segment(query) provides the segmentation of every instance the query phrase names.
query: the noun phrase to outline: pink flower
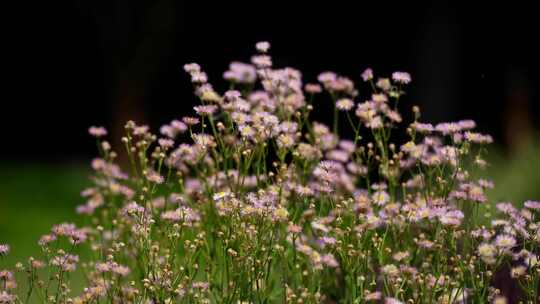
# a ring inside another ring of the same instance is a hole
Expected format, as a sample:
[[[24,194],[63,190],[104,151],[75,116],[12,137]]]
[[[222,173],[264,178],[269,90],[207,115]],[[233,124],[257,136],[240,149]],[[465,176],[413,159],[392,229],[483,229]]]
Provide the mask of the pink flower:
[[[217,110],[217,106],[213,105],[202,105],[200,106],[195,106],[194,109],[197,113],[198,114],[202,116],[209,116],[214,114]]]
[[[272,61],[270,56],[264,55],[258,55],[252,57],[251,61],[256,67],[260,69],[269,68],[272,66]]]
[[[364,81],[368,81],[372,79],[373,79],[373,72],[371,68],[368,68],[364,70],[364,71],[361,75],[361,76]]]
[[[505,234],[504,234],[496,237],[495,243],[499,248],[504,249],[509,249],[513,248],[516,244],[516,240],[513,236]]]
[[[4,256],[8,254],[10,250],[10,246],[6,244],[0,244],[0,256]]]
[[[107,131],[104,127],[100,127],[92,126],[88,129],[89,134],[94,137],[99,138],[107,135]]]
[[[188,73],[199,72],[201,69],[200,65],[199,65],[196,63],[188,63],[190,64],[185,64],[183,67],[186,72]]]
[[[537,210],[540,210],[540,201],[533,201],[529,200],[524,203],[525,208]]]
[[[229,70],[224,73],[223,78],[230,81],[243,84],[250,84],[255,82],[257,78],[256,70],[253,65],[240,62],[232,62],[229,66]]]
[[[351,99],[347,98],[342,98],[344,99],[339,99],[336,103],[336,108],[337,108],[342,111],[348,111],[352,109],[354,105],[354,103]]]
[[[395,72],[392,74],[392,78],[395,82],[403,84],[407,84],[411,82],[411,77],[409,73],[405,72]]]
[[[322,92],[322,89],[320,85],[318,84],[309,83],[305,85],[305,91],[310,94],[314,94]]]
[[[266,41],[256,42],[256,47],[257,51],[262,52],[260,53],[265,53],[269,50],[270,46],[270,43]]]

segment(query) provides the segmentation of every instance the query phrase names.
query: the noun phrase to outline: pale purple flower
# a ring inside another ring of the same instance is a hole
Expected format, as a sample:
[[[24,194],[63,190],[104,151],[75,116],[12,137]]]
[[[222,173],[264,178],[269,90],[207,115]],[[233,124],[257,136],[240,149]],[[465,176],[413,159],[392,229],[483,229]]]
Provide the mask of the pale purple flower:
[[[208,77],[206,73],[204,72],[193,72],[189,75],[191,75],[191,80],[193,83],[200,84],[204,84],[208,81]]]
[[[256,67],[260,69],[269,68],[272,66],[272,61],[270,56],[264,55],[256,55],[258,56],[253,56],[251,59],[251,61]]]
[[[392,78],[395,82],[403,84],[407,84],[411,82],[411,77],[409,73],[405,72],[395,72],[392,74]]]
[[[434,128],[432,124],[426,123],[422,123],[416,122],[412,124],[411,123],[411,127],[418,132],[423,133],[430,133],[434,131]]]
[[[257,75],[255,67],[253,65],[240,62],[232,62],[229,66],[229,70],[223,73],[223,78],[230,81],[237,83],[246,84],[251,84],[255,82],[257,78]]]
[[[197,113],[198,114],[202,116],[209,116],[214,114],[217,110],[217,106],[213,105],[201,105],[199,106],[195,106],[194,109]]]
[[[5,291],[1,291],[0,294],[0,303],[5,304],[11,304],[15,303],[17,298],[16,297],[15,295],[10,294]]]
[[[160,129],[160,133],[172,139],[179,135],[177,134],[184,133],[187,129],[187,125],[184,123],[178,120],[174,120],[168,125],[163,125]]]
[[[366,68],[368,69],[365,69],[361,75],[361,76],[364,81],[368,81],[373,79],[373,72],[371,68]]]
[[[156,184],[160,184],[164,182],[164,178],[155,171],[151,170],[147,172],[146,175],[147,180],[151,182]]]
[[[336,108],[342,111],[348,111],[352,109],[354,105],[354,103],[351,99],[347,98],[343,98],[336,101]]]
[[[305,91],[310,94],[314,94],[322,92],[322,87],[318,84],[309,83],[305,85]]]
[[[498,236],[497,236],[495,240],[495,243],[499,248],[504,249],[509,249],[513,248],[516,244],[517,243],[515,238],[512,236],[507,234],[503,234]]]
[[[6,244],[0,244],[0,256],[4,256],[8,254],[10,250],[10,246]]]
[[[186,72],[188,73],[199,72],[201,69],[200,65],[199,65],[196,63],[188,63],[190,64],[185,64],[183,67]]]
[[[257,51],[261,52],[262,53],[266,53],[270,48],[270,43],[266,41],[256,42],[256,47]]]
[[[466,133],[465,131],[464,138],[468,141],[473,143],[482,144],[489,144],[493,142],[493,138],[489,135],[486,135],[478,133],[471,132],[467,131]]]
[[[99,138],[107,135],[107,131],[104,127],[100,127],[92,126],[88,129],[89,134],[94,137]]]
[[[325,254],[327,255],[323,255],[321,258],[322,263],[328,266],[328,267],[335,268],[339,266],[339,264],[335,258],[332,254]]]
[[[111,271],[116,274],[122,277],[126,277],[130,272],[130,269],[126,266],[116,264],[111,267]]]
[[[536,210],[540,210],[540,201],[535,201],[529,200],[524,203],[524,207],[530,209]]]
[[[192,126],[198,124],[200,122],[199,118],[193,117],[183,117],[182,120],[187,126]]]
[[[375,204],[379,206],[383,206],[384,205],[390,201],[390,197],[388,193],[386,191],[382,190],[377,190],[379,191],[374,192],[372,196],[372,199]]]
[[[159,146],[166,150],[172,148],[174,145],[174,141],[170,139],[161,138],[158,140]]]

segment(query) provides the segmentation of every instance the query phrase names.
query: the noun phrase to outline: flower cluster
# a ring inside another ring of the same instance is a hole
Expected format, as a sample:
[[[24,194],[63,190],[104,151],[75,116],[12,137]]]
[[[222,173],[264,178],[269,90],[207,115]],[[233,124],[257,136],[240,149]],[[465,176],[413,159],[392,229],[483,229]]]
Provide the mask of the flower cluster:
[[[412,107],[412,120],[406,126],[397,106],[412,78],[407,72],[394,72],[389,78],[377,77],[371,68],[361,73],[360,87],[351,79],[329,71],[319,74],[317,83],[303,84],[301,72],[292,68],[273,68],[269,42],[259,42],[250,63],[233,62],[222,77],[230,83],[230,90],[219,94],[209,82],[208,76],[197,63],[185,64],[200,104],[194,107],[192,116],[178,117],[153,134],[148,126],[128,121],[122,141],[129,165],[123,171],[102,127],[91,127],[88,132],[97,139],[100,156],[92,161],[92,186],[81,193],[85,201],[76,211],[88,218],[88,227],[80,228],[68,223],[57,225],[39,240],[44,256],[16,266],[28,283],[18,288],[13,271],[0,271],[0,304],[36,300],[55,303],[484,303],[506,303],[507,297],[493,285],[494,275],[506,267],[513,281],[521,287],[524,303],[538,303],[540,275],[540,202],[526,201],[521,209],[510,203],[497,203],[494,216],[486,192],[495,185],[487,179],[474,180],[468,172],[472,166],[484,167],[485,145],[492,142],[492,137],[474,131],[476,124],[469,120],[432,125],[421,121],[420,108]],[[335,108],[331,127],[310,117],[317,107],[312,98],[318,93],[327,97]],[[81,291],[74,286],[70,274],[82,270],[86,285]],[[10,247],[0,244],[0,256],[8,255]]]

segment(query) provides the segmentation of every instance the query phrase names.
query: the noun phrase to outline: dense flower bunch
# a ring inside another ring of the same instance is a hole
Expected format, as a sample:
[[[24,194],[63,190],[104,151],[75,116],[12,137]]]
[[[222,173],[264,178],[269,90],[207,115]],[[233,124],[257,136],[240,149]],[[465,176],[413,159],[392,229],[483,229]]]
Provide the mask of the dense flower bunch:
[[[55,303],[443,303],[506,303],[505,296],[492,285],[494,273],[508,266],[512,277],[522,288],[525,303],[539,302],[540,202],[527,201],[521,210],[509,203],[499,203],[492,213],[484,191],[494,186],[489,180],[472,180],[467,168],[486,165],[482,157],[492,137],[475,132],[475,123],[469,120],[433,125],[419,121],[420,109],[413,107],[412,122],[402,129],[398,104],[412,78],[405,72],[394,72],[390,78],[376,78],[370,68],[361,73],[363,89],[357,89],[351,79],[327,71],[318,76],[319,83],[303,84],[301,72],[292,68],[274,69],[267,42],[260,42],[250,64],[233,62],[223,76],[232,88],[222,94],[215,91],[201,67],[195,63],[184,65],[200,101],[192,116],[181,118],[161,127],[159,135],[151,133],[148,126],[127,122],[122,140],[132,169],[125,173],[115,161],[117,155],[106,140],[107,130],[92,126],[88,132],[97,139],[100,157],[93,160],[93,186],[81,192],[86,202],[76,210],[88,217],[88,227],[80,228],[72,224],[59,224],[39,240],[44,255],[16,265],[18,272],[0,271],[0,303],[16,303],[37,300]],[[311,119],[315,94],[326,94],[335,105],[332,127]],[[85,288],[76,291],[70,274],[82,268]],[[338,130],[346,125],[349,138],[339,138]],[[9,246],[0,244],[0,257],[9,253]]]

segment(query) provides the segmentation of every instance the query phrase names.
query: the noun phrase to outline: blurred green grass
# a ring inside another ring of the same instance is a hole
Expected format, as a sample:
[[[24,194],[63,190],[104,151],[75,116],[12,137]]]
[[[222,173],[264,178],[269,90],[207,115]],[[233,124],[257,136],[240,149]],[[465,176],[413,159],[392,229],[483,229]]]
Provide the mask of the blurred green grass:
[[[37,243],[41,235],[49,232],[53,224],[64,222],[80,223],[81,219],[76,216],[75,207],[82,202],[80,191],[91,184],[88,178],[90,171],[85,164],[45,164],[27,163],[23,164],[11,163],[0,163],[0,243],[8,243],[11,247],[11,252],[3,262],[10,265],[20,261],[24,262],[30,255],[39,256],[40,249]]]

